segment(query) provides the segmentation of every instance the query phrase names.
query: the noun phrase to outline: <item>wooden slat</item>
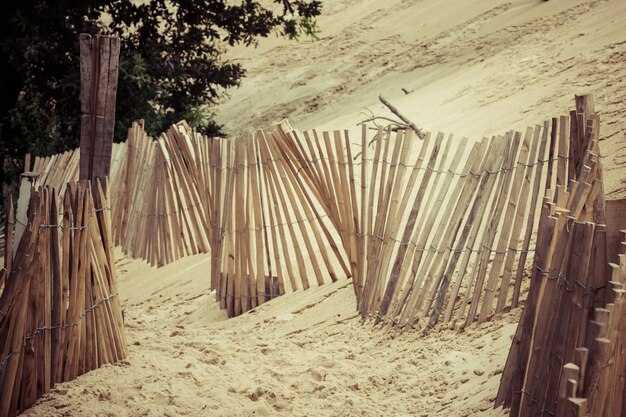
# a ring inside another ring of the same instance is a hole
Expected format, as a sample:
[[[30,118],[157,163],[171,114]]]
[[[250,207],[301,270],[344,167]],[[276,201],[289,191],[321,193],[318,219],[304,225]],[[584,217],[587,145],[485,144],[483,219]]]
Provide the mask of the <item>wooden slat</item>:
[[[366,226],[370,214],[366,209],[366,204],[368,196],[368,178],[367,174],[368,170],[368,141],[367,126],[363,123],[361,133],[361,175],[360,179],[361,193],[360,205],[359,244],[359,268],[356,283],[355,291],[357,306],[359,305],[362,297],[362,292],[364,285],[366,260],[366,250],[368,243],[368,237],[366,233]]]
[[[264,193],[264,199],[267,203],[264,209],[264,213],[268,213],[264,217],[264,221],[269,232],[271,239],[266,239],[266,244],[268,248],[268,263],[271,254],[274,260],[273,269],[271,265],[268,268],[268,273],[271,278],[275,274],[279,282],[279,294],[272,294],[273,296],[285,294],[285,288],[283,276],[283,268],[281,264],[280,244],[284,238],[283,234],[279,234],[278,225],[281,223],[277,216],[281,216],[275,207],[278,203],[272,200],[269,183],[269,176],[268,169],[272,169],[268,165],[269,161],[264,155],[261,150],[259,139],[257,138],[260,166],[260,183]],[[287,273],[291,286],[292,290],[295,289],[295,276],[290,268]],[[291,268],[291,264],[287,263],[288,267]],[[255,134],[260,135],[260,131]]]
[[[12,194],[8,193],[5,202],[6,211],[5,226],[4,249],[4,269],[0,275],[0,288],[2,288],[5,280],[9,275],[11,273],[13,261],[13,245],[15,220],[13,202]]]
[[[92,167],[92,160],[94,141],[95,127],[94,122],[95,110],[95,82],[94,78],[96,78],[94,65],[95,63],[94,57],[98,54],[99,43],[93,41],[91,36],[86,34],[79,35],[80,51],[80,75],[81,87],[80,91],[81,111],[81,131],[80,150],[81,154],[80,163],[80,179],[86,179],[90,178]]]
[[[251,184],[252,204],[254,220],[254,227],[255,255],[255,280],[258,304],[263,304],[266,300],[265,289],[264,258],[263,221],[261,207],[261,195],[258,180],[258,173],[257,169],[258,159],[256,151],[256,142],[254,136],[247,141],[248,162],[249,168],[251,164],[253,169],[249,169],[250,180]]]
[[[234,221],[233,217],[234,213],[233,203],[235,191],[236,173],[234,167],[238,160],[236,161],[235,143],[230,143],[228,160],[230,169],[227,172],[227,177],[226,194],[223,207],[224,219],[222,229],[224,236],[224,246],[222,256],[222,277],[223,282],[220,289],[222,300],[222,308],[226,309],[229,317],[234,316],[234,282],[235,264],[234,229],[233,225]]]
[[[569,141],[567,140],[569,131],[569,120],[567,116],[561,116],[559,119],[559,127],[558,136],[559,140],[558,149],[558,154],[557,177],[556,181],[557,185],[565,186],[568,184],[567,177],[569,154]]]
[[[537,205],[540,198],[539,191],[541,184],[541,180],[544,162],[547,139],[547,121],[544,126],[537,158],[534,176],[534,184],[531,193],[531,199],[528,218],[526,223],[526,227],[516,272],[515,283],[513,292],[512,307],[514,308],[518,306],[521,287],[521,283],[525,269],[531,239],[534,228],[535,217],[537,210]],[[539,134],[542,132],[541,128],[538,124],[535,128],[535,136],[532,141],[537,142]]]
[[[359,272],[359,253],[362,237],[360,225],[358,202],[359,197],[355,183],[355,177],[352,153],[352,145],[349,137],[349,133],[346,129],[344,132],[345,139],[346,155],[345,164],[348,168],[349,178],[350,183],[349,183],[351,207],[351,234],[350,232],[351,246],[352,250],[350,256],[353,261],[353,268],[351,272],[355,291],[357,287],[360,279]]]
[[[57,381],[58,363],[58,358],[61,348],[62,339],[61,335],[62,331],[61,328],[63,320],[63,311],[64,307],[62,294],[63,294],[62,262],[61,249],[57,243],[59,242],[59,227],[53,227],[50,231],[50,255],[51,285],[50,289],[52,293],[51,318],[51,324],[52,328],[51,335],[51,368],[50,373],[51,386]],[[56,190],[53,187],[50,199],[50,221],[58,225],[58,214]]]
[[[556,158],[558,164],[558,157],[555,155],[558,155],[558,124],[559,122],[557,118],[551,118],[550,140],[549,151],[548,150],[547,162],[548,162],[546,179],[545,186],[545,190],[553,190],[555,187],[555,181],[556,175],[554,175],[554,170],[553,165]]]
[[[340,132],[335,133],[335,142],[339,163],[339,170],[342,180],[342,191],[346,196],[347,200],[345,203],[345,219],[347,227],[348,237],[348,256],[350,260],[351,270],[351,274],[354,283],[357,279],[353,277],[357,274],[357,257],[356,236],[358,224],[356,196],[356,191],[354,185],[354,177],[350,146],[349,134],[346,129],[344,132],[344,139],[342,142]],[[345,155],[343,148],[345,144]]]
[[[91,122],[94,127],[93,138],[90,139],[92,148],[91,152],[89,156],[91,159],[90,163],[91,169],[87,178],[80,179],[91,179],[100,177],[102,169],[102,165],[106,156],[104,152],[104,145],[107,140],[105,137],[105,116],[108,92],[108,76],[109,58],[111,54],[111,48],[110,39],[107,37],[93,36],[93,42],[98,44],[97,52],[94,52],[92,60],[93,64],[92,82],[93,88],[90,92],[94,97],[90,97],[92,102],[96,104],[92,107]]]

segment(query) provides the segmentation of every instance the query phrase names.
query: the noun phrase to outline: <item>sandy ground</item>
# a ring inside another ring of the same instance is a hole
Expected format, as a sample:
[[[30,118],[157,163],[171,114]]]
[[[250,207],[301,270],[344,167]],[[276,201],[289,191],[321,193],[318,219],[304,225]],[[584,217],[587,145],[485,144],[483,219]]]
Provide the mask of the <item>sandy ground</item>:
[[[413,332],[391,339],[387,334],[360,321],[355,314],[355,303],[350,281],[344,281],[279,298],[235,319],[228,320],[211,300],[205,285],[210,256],[204,255],[186,259],[156,271],[147,269],[142,262],[119,257],[120,283],[131,356],[127,361],[91,372],[69,383],[59,385],[34,408],[26,412],[26,416],[331,416],[471,416],[475,415],[500,416],[502,412],[491,409],[517,315],[509,314],[501,319],[470,330],[460,336],[455,332],[443,331],[422,339]]]
[[[356,319],[354,295],[348,281],[287,295],[229,321],[208,294],[210,255],[187,258],[159,270],[118,254],[119,281],[131,354],[126,362],[93,371],[69,383],[61,384],[24,415],[31,416],[353,416],[503,416],[507,412],[491,408],[520,309],[514,310],[485,324],[462,332],[441,331],[424,338],[408,333],[395,338]],[[233,134],[248,132],[257,127],[266,127],[286,116],[300,130],[313,127],[350,128],[366,117],[365,108],[377,115],[391,116],[376,98],[380,92],[420,126],[475,138],[521,128],[569,111],[575,93],[594,92],[597,110],[602,114],[601,142],[608,198],[626,197],[626,150],[624,109],[626,96],[626,3],[622,0],[584,1],[513,1],[479,0],[461,3],[449,0],[327,0],[328,6],[319,23],[322,31],[318,42],[269,39],[254,50],[236,49],[229,56],[249,69],[248,78],[217,111],[217,116]]]

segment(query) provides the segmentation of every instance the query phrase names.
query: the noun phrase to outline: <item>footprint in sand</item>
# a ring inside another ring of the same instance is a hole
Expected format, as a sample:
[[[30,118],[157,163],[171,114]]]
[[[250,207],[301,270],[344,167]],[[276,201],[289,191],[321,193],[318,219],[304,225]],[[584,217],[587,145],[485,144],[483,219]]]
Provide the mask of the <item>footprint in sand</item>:
[[[320,381],[324,381],[326,378],[326,373],[322,371],[319,371],[314,369],[312,370],[311,371],[311,375],[314,380],[320,382]]]
[[[213,366],[220,364],[224,366],[225,362],[222,358],[217,352],[208,350],[210,351],[206,352],[206,356],[202,356],[199,358],[200,362],[201,362],[208,365],[215,365]]]

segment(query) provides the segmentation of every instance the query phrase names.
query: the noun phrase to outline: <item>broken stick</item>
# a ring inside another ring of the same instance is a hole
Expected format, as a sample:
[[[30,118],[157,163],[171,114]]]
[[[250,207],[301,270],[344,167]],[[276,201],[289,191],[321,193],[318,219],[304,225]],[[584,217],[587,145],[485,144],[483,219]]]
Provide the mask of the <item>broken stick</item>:
[[[393,113],[410,127],[410,128],[414,130],[420,139],[424,140],[424,134],[421,129],[417,127],[414,123],[404,116],[390,103],[381,95],[379,95],[379,100]]]

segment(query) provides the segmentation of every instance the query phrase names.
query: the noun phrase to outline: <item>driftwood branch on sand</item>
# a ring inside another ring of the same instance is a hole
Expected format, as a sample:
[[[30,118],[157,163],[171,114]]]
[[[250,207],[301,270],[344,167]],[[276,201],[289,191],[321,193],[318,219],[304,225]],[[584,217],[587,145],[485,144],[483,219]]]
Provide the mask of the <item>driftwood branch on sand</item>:
[[[419,128],[410,120],[399,112],[397,108],[394,106],[381,95],[379,95],[379,100],[394,114],[401,120],[409,127],[414,130],[420,139],[424,139],[424,135],[423,131]]]

